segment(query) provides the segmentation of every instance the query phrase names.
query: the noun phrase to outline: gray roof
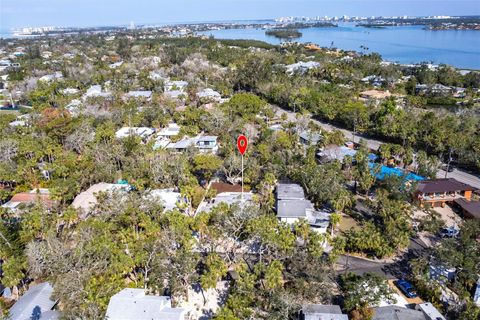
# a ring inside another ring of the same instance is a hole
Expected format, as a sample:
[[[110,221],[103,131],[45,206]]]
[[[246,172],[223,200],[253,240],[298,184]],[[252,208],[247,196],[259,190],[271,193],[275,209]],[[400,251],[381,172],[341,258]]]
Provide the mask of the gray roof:
[[[306,200],[301,200],[296,199],[292,200],[279,200],[277,203],[277,216],[280,218],[307,218],[306,209],[313,209],[313,205],[310,201]]]
[[[441,320],[446,320],[444,316],[439,312],[437,308],[434,307],[432,303],[428,302],[427,303],[423,303],[419,304],[416,305],[416,310],[422,311],[427,317],[428,319]]]
[[[304,191],[302,187],[300,185],[296,184],[278,184],[277,187],[277,199],[280,200],[292,200],[296,199],[300,200],[305,198]]]
[[[111,320],[183,320],[187,311],[186,309],[178,308],[172,308],[170,298],[166,296],[160,296],[146,295],[144,289],[135,289],[127,288],[112,296],[109,303],[106,314],[106,319]]]
[[[305,131],[299,134],[300,139],[307,142],[311,144],[316,144],[320,141],[322,140],[322,136],[318,133],[314,133]]]
[[[214,198],[209,202],[202,202],[196,212],[203,212],[201,211],[209,212],[215,207],[222,203],[226,204],[230,206],[236,204],[240,206],[242,203],[242,192],[224,192],[217,194],[215,198]],[[243,192],[243,201],[245,205],[249,206],[253,205],[253,194],[250,192]]]
[[[480,277],[477,282],[476,291],[475,290],[473,301],[478,305],[480,305]]]
[[[337,305],[329,305],[311,304],[303,307],[302,312],[304,316],[304,320],[348,320],[348,316],[346,314],[342,314],[341,308]]]
[[[51,310],[42,313],[40,319],[38,320],[56,320],[60,319],[61,315],[61,313],[57,311],[53,310]]]
[[[386,306],[384,307],[380,307],[374,308],[374,315],[372,320],[427,320],[423,312],[405,308],[396,306]]]
[[[10,320],[30,320],[31,318],[38,319],[43,319],[43,313],[51,310],[55,306],[56,302],[50,299],[53,291],[53,287],[49,283],[45,282],[45,283],[30,287],[28,291],[10,308]],[[55,319],[50,317],[46,313],[47,319]]]
[[[166,148],[169,149],[185,149],[191,146],[194,146],[195,144],[195,140],[196,139],[188,138],[178,141],[179,142],[169,144]]]
[[[207,142],[214,141],[216,142],[218,137],[216,136],[202,136],[196,141],[199,142],[205,142],[203,141]]]
[[[327,212],[323,211],[318,211],[310,209],[306,213],[309,224],[314,227],[325,228],[327,228],[330,223],[330,218],[331,214]]]
[[[331,146],[326,148],[322,151],[318,153],[318,157],[319,155],[323,160],[327,161],[331,161],[338,160],[342,162],[347,155],[353,157],[354,157],[357,151],[353,149],[349,148],[345,146]]]

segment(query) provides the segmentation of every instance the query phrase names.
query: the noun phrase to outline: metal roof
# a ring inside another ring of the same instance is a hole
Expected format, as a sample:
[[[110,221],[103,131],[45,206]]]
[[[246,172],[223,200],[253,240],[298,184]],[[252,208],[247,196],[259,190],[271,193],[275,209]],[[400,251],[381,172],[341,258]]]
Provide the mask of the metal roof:
[[[348,320],[348,315],[342,313],[341,308],[337,305],[329,305],[311,304],[303,307],[302,312],[304,315],[304,320]]]
[[[279,200],[277,203],[277,216],[280,218],[307,218],[306,209],[313,209],[313,206],[311,202],[307,200],[302,200],[294,199],[292,200]]]
[[[106,319],[111,320],[183,320],[187,311],[186,309],[180,308],[172,308],[170,297],[164,296],[160,296],[146,295],[144,289],[138,289],[126,288],[111,297],[106,314]]]
[[[53,291],[53,287],[49,283],[45,282],[35,286],[30,287],[24,295],[20,297],[18,301],[11,307],[9,312],[10,316],[9,320],[29,320],[33,318],[38,319],[43,319],[43,315],[41,318],[42,313],[49,311],[55,306],[56,302],[51,299],[51,295]]]
[[[322,140],[322,136],[318,133],[304,131],[299,134],[299,137],[305,141],[311,143],[311,144],[315,144]]]
[[[137,98],[151,98],[152,94],[152,91],[129,91],[127,94],[128,97]]]
[[[280,200],[289,200],[298,199],[296,200],[304,199],[305,197],[303,188],[300,185],[296,184],[282,184],[282,183],[277,185],[277,199]]]
[[[317,154],[322,158],[328,161],[332,161],[336,160],[343,161],[346,155],[353,157],[356,155],[357,151],[353,149],[349,148],[345,146],[331,146],[326,148],[322,151]]]
[[[423,303],[419,304],[416,305],[416,310],[422,311],[429,319],[442,320],[446,320],[444,316],[438,311],[438,309],[433,306],[432,303],[428,302],[427,303]]]
[[[423,312],[405,308],[396,306],[386,306],[384,307],[380,307],[374,308],[374,315],[372,320],[427,320]]]

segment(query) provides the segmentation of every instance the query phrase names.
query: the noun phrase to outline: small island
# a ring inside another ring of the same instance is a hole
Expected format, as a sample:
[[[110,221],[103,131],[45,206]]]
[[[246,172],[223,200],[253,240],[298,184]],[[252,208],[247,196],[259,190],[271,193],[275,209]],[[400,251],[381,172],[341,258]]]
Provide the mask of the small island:
[[[297,39],[301,37],[302,37],[302,33],[296,29],[271,29],[273,30],[268,30],[264,33],[268,36],[272,36],[281,39]]]

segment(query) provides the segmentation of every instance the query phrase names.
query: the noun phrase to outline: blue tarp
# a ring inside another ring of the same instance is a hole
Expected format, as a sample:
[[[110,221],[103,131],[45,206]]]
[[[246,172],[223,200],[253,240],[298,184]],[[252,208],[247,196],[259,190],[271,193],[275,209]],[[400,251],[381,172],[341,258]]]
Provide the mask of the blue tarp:
[[[421,176],[417,175],[413,173],[407,173],[403,170],[399,168],[393,168],[383,165],[380,166],[380,171],[377,173],[375,175],[377,179],[382,180],[387,176],[395,175],[396,176],[405,178],[405,180],[414,180],[416,181],[425,180],[425,178]],[[368,163],[373,172],[373,169],[379,164],[372,163]]]

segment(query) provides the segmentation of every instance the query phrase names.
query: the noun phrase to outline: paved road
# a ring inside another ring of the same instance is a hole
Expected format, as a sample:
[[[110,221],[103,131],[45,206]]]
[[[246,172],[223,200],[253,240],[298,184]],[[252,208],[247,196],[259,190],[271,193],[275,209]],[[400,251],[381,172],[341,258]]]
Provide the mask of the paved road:
[[[447,173],[447,177],[449,178],[453,178],[459,181],[470,185],[480,190],[480,178],[467,172],[456,169],[453,170],[455,171],[449,172]],[[445,178],[445,174],[446,172],[443,170],[439,170],[437,173],[437,178]]]
[[[388,267],[392,264],[372,261],[348,255],[341,255],[338,259],[336,263],[336,270],[338,274],[342,274],[345,272],[351,272],[356,274],[361,275],[365,273],[373,273],[381,275],[391,279],[395,278],[395,275],[388,271]]]
[[[387,262],[371,260],[348,255],[341,255],[337,260],[335,269],[339,275],[345,272],[352,272],[359,275],[366,273],[375,273],[384,276],[389,279],[406,278],[411,272],[409,262],[414,258],[428,255],[427,246],[420,240],[416,238],[411,238],[407,253],[405,253],[401,259],[391,262]]]
[[[378,150],[382,142],[378,140],[367,138],[361,135],[357,134],[353,134],[353,132],[322,121],[315,120],[311,119],[311,121],[318,125],[325,130],[330,131],[339,130],[344,133],[345,137],[350,140],[356,142],[360,141],[361,138],[366,141],[368,148],[375,150]],[[479,177],[464,171],[457,169],[453,171],[448,173],[447,177],[454,178],[459,181],[470,185],[480,190],[480,179]],[[292,122],[296,120],[296,114],[292,111],[283,109],[277,106],[274,106],[275,113],[279,116],[283,114],[287,114],[287,119]],[[437,174],[437,178],[445,178],[445,171],[439,170]]]

